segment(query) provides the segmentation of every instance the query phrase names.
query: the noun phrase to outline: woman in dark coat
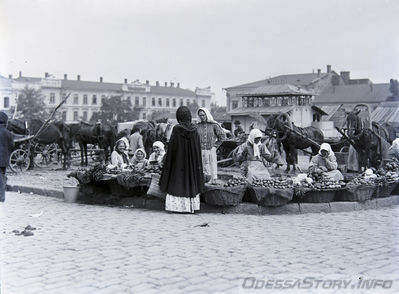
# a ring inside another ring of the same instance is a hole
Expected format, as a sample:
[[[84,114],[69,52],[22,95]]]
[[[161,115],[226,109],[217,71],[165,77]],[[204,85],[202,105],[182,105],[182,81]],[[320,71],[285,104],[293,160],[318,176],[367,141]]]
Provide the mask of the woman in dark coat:
[[[199,193],[203,192],[204,183],[204,179],[201,152],[200,138],[196,129],[195,125],[191,123],[192,117],[190,110],[184,106],[177,108],[176,117],[179,124],[174,126],[169,143],[160,180],[160,186],[161,190],[167,193],[165,207],[165,209],[169,211],[194,213],[194,211],[200,209],[200,200]]]
[[[11,154],[13,146],[13,141],[11,133],[7,130],[6,125],[7,127],[8,116],[4,112],[0,112],[0,202],[4,202],[5,200],[6,177],[6,167],[8,166],[10,154]]]

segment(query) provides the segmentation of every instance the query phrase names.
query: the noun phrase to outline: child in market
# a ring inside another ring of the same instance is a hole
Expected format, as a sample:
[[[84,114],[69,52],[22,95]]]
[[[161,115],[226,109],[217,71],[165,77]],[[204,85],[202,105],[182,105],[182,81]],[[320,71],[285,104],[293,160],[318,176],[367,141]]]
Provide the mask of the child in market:
[[[146,153],[144,149],[140,148],[136,150],[132,159],[131,160],[131,166],[133,166],[133,169],[142,170],[148,165],[148,161],[146,158]]]

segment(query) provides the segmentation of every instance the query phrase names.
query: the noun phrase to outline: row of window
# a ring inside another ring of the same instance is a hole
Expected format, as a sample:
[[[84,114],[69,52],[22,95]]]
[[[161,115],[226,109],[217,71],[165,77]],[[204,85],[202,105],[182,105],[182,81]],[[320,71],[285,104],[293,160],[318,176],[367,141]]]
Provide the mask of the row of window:
[[[151,101],[151,106],[154,107],[163,107],[163,102],[162,98],[158,98],[158,101],[154,96]],[[174,97],[171,102],[169,98],[166,98],[165,105],[165,107],[177,107],[177,101]],[[75,105],[79,105],[79,95],[74,93],[73,98],[73,104]],[[55,93],[50,93],[50,99],[49,103],[52,104],[56,104]],[[140,97],[136,96],[135,98],[134,105],[136,107],[140,106]],[[97,105],[97,95],[93,94],[91,104],[93,105]],[[88,95],[84,94],[83,97],[83,105],[88,105]],[[142,97],[142,106],[146,108],[146,97]],[[206,101],[202,99],[201,103],[201,107],[205,107],[206,105]],[[180,98],[179,105],[179,106],[183,106],[184,104],[184,100]],[[187,106],[191,103],[190,99],[186,99],[186,106]],[[133,106],[133,100],[132,102],[130,95],[126,98],[131,101],[131,102]],[[103,95],[101,97],[102,99],[107,98],[105,97],[107,96]],[[66,103],[68,104],[68,99]]]
[[[76,121],[80,120],[84,121],[88,121],[88,113],[87,111],[83,111],[82,117],[80,119],[78,111],[74,111],[73,114],[73,120]],[[63,111],[62,114],[62,120],[66,121],[67,119],[67,111]]]
[[[243,96],[242,99],[242,103],[243,107],[258,107],[279,106],[310,105],[311,101],[311,96],[288,96],[266,97],[247,97]],[[233,101],[232,109],[238,107],[238,101]]]

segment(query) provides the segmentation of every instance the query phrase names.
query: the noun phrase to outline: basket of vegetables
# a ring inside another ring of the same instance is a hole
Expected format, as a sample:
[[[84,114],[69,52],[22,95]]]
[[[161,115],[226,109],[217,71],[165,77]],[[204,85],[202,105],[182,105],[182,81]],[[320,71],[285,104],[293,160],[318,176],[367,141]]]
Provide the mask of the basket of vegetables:
[[[214,185],[210,185],[206,184],[202,196],[205,202],[205,203],[218,206],[235,206],[239,204],[242,200],[246,190],[247,184],[245,177],[239,177],[235,176],[223,184]]]
[[[397,174],[392,172],[388,172],[378,171],[378,175],[375,179],[376,188],[374,192],[372,197],[374,198],[378,198],[389,197],[394,190],[397,185],[398,177],[397,179]]]
[[[287,203],[292,200],[294,192],[293,187],[293,182],[290,178],[276,177],[278,178],[264,179],[254,179],[252,183],[248,188],[249,194],[251,201],[261,206],[267,207],[272,206],[281,206]]]
[[[361,177],[357,177],[348,182],[345,188],[337,192],[335,196],[334,200],[339,201],[353,201],[362,202],[371,199],[376,187],[373,180],[368,180]]]

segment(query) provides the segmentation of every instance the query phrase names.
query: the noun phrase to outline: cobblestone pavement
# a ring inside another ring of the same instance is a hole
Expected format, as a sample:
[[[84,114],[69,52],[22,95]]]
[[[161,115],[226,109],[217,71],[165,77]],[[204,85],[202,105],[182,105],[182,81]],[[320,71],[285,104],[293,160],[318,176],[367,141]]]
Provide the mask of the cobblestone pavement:
[[[59,199],[9,192],[5,204],[0,203],[2,215],[1,239],[2,243],[1,272],[2,294],[31,293],[269,293],[273,292],[264,288],[269,283],[266,279],[289,279],[295,282],[291,291],[285,290],[278,293],[315,293],[342,279],[350,279],[353,287],[346,291],[334,284],[334,289],[322,290],[326,293],[399,293],[399,257],[398,252],[399,206],[383,209],[323,214],[257,216],[217,214],[174,214],[165,212],[74,204],[66,203]],[[360,279],[370,285],[369,279],[394,280],[390,289],[382,289],[380,284],[373,290],[356,289]],[[21,230],[28,224],[37,228],[32,236],[16,236],[12,230]],[[310,280],[305,285],[302,280],[308,277],[322,279],[323,283]],[[305,286],[312,289],[299,290]],[[244,281],[244,277],[254,277]],[[41,215],[35,218],[32,214]],[[198,226],[205,223],[209,226]]]

